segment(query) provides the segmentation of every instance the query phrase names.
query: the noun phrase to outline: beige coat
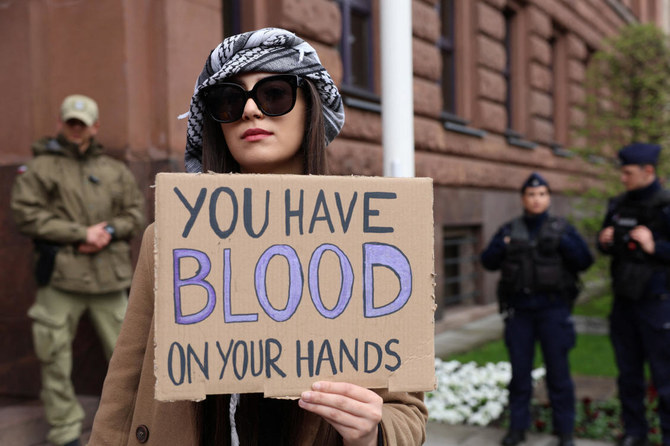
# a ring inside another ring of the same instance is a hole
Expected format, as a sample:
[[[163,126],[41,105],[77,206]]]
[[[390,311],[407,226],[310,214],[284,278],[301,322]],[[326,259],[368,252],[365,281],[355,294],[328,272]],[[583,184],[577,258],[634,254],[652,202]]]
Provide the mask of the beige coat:
[[[198,438],[195,422],[196,402],[179,402],[165,403],[154,400],[155,377],[153,372],[154,354],[153,344],[154,330],[153,312],[154,308],[154,243],[154,230],[152,225],[146,229],[132,286],[126,318],[112,358],[104,385],[100,406],[94,421],[90,445],[134,445],[142,443],[137,439],[147,435],[146,445],[197,445]],[[378,391],[384,400],[382,419],[382,428],[386,445],[412,446],[422,444],[425,439],[425,427],[427,412],[420,393],[393,393]],[[299,444],[305,446],[311,445],[326,446],[317,437],[318,433],[332,428],[319,416],[307,412],[304,419],[309,425],[307,437]]]

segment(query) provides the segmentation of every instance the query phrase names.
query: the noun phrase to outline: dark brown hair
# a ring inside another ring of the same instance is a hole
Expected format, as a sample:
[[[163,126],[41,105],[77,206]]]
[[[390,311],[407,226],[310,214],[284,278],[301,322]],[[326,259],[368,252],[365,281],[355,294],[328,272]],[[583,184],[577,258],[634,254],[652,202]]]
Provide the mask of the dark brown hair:
[[[300,149],[303,156],[303,174],[327,174],[325,130],[321,99],[313,83],[304,78],[303,88],[306,106],[305,121],[305,131]],[[233,157],[225,140],[220,124],[215,121],[206,114],[203,120],[203,133],[202,166],[203,172],[231,173],[240,172],[240,166]]]
[[[260,394],[242,394],[236,413],[237,430],[241,445],[295,445],[306,427],[303,421],[305,413],[294,400],[266,399]],[[305,131],[300,149],[303,156],[303,174],[327,174],[325,130],[321,99],[313,83],[304,78],[304,92],[306,108],[305,119]],[[201,433],[200,446],[230,445],[229,395],[210,395],[197,405],[197,424]],[[232,156],[224,138],[220,124],[206,116],[203,122],[203,143],[202,164],[204,172],[211,171],[219,173],[227,173],[240,172],[240,166]],[[341,443],[341,439],[331,427],[318,434],[319,441]]]
[[[241,394],[235,416],[236,428],[240,445],[249,446],[292,446],[305,443],[306,437],[312,439],[314,445],[343,445],[343,441],[337,430],[319,416],[308,413],[300,408],[296,400],[264,398],[262,394]],[[198,403],[197,416],[197,425],[201,434],[199,446],[229,446],[231,442],[231,430],[229,418],[230,395],[210,395],[203,401]],[[318,420],[318,427],[313,423]]]

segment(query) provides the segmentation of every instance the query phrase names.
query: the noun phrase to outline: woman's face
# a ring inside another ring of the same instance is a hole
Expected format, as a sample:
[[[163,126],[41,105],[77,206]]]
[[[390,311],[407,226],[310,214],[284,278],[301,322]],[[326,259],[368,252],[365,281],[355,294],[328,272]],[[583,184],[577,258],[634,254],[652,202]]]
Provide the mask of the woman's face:
[[[305,130],[305,117],[306,109],[303,91],[298,88],[295,106],[290,112],[282,116],[272,117],[264,115],[259,109],[256,103],[251,98],[247,100],[242,117],[237,121],[230,123],[222,123],[221,127],[225,140],[234,159],[239,163],[241,172],[246,173],[270,173],[303,174],[303,157],[300,148]],[[245,90],[251,90],[258,81],[274,74],[254,72],[241,74],[230,79],[230,82],[239,83]]]

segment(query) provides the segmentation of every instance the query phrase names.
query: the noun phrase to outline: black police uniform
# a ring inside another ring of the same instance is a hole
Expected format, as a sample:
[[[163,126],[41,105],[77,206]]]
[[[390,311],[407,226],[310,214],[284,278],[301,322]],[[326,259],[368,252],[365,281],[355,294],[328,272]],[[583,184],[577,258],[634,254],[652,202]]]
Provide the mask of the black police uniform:
[[[619,372],[618,387],[626,436],[645,438],[648,430],[644,401],[646,390],[644,374],[644,362],[649,362],[653,383],[658,393],[659,402],[658,409],[663,436],[663,446],[670,446],[670,227],[670,191],[663,190],[659,182],[655,181],[647,187],[626,192],[610,201],[602,228],[613,226],[615,230],[614,243],[606,246],[598,244],[601,251],[612,256],[611,268],[614,298],[614,302],[610,318],[610,334]],[[655,244],[654,255],[645,254],[636,242],[630,239],[628,232],[637,225],[647,226],[652,232]]]
[[[575,417],[574,385],[571,378],[568,357],[569,350],[575,345],[575,331],[571,315],[572,304],[578,293],[577,273],[586,269],[593,263],[593,258],[584,240],[565,219],[551,216],[546,212],[539,215],[525,215],[503,225],[495,235],[481,256],[482,265],[489,270],[501,270],[501,278],[498,289],[501,311],[506,312],[504,336],[512,368],[512,378],[509,385],[510,431],[524,431],[530,427],[530,402],[532,394],[532,379],[531,375],[536,341],[539,340],[546,368],[546,381],[552,409],[554,430],[559,436],[572,435]]]

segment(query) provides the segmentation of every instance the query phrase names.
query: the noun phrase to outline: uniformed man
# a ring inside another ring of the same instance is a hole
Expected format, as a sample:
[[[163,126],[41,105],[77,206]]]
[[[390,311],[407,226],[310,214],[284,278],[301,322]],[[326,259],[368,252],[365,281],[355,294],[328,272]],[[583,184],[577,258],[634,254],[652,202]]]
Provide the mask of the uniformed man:
[[[133,176],[124,164],[103,154],[103,148],[94,138],[99,128],[97,103],[90,98],[79,94],[65,97],[60,110],[59,133],[56,138],[43,138],[32,145],[35,158],[20,168],[12,190],[11,205],[13,216],[20,231],[33,239],[36,253],[35,276],[38,287],[35,302],[27,313],[33,321],[33,337],[36,354],[41,364],[42,389],[40,395],[45,407],[46,417],[51,426],[47,439],[55,445],[78,445],[84,413],[76,398],[71,381],[72,355],[71,346],[81,314],[87,310],[101,340],[105,355],[109,361],[124,317],[132,270],[128,240],[140,231],[144,223],[144,201]]]
[[[513,446],[525,441],[525,431],[531,426],[530,403],[532,395],[532,371],[536,341],[539,340],[546,368],[546,380],[553,418],[553,427],[559,439],[559,446],[574,446],[573,433],[575,417],[575,398],[573,382],[571,378],[568,357],[569,350],[574,347],[576,336],[571,314],[572,304],[578,293],[578,272],[585,270],[593,263],[593,258],[584,240],[565,219],[548,213],[551,197],[549,185],[541,175],[533,172],[521,186],[522,215],[501,226],[481,256],[482,265],[489,270],[501,270],[498,293],[500,309],[504,316],[504,337],[512,369],[512,376],[509,386],[510,427],[502,442],[503,446]]]
[[[598,247],[604,253],[612,256],[611,269],[614,301],[610,319],[610,334],[619,373],[617,382],[625,433],[617,445],[624,446],[645,446],[649,444],[647,437],[648,425],[645,415],[645,384],[644,363],[649,362],[652,380],[659,397],[658,409],[663,436],[663,446],[670,446],[670,203],[670,192],[662,188],[656,176],[656,166],[661,147],[655,144],[635,143],[622,148],[618,154],[621,163],[620,179],[627,191],[610,200],[603,225],[598,237]]]

